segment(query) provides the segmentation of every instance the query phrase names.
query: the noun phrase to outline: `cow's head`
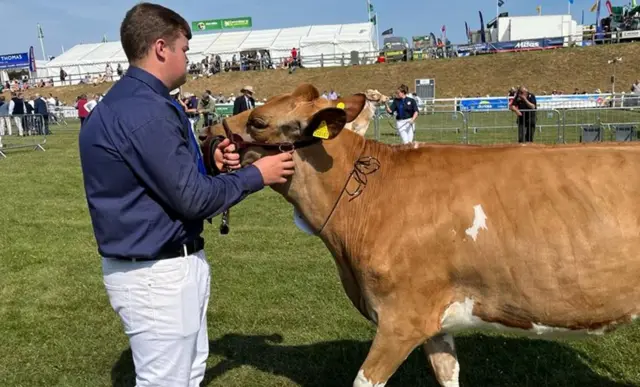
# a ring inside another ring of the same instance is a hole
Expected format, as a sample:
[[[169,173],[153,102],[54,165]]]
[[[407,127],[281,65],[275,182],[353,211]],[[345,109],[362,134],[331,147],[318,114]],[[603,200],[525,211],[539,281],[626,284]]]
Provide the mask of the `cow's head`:
[[[257,143],[272,144],[302,142],[315,139],[319,142],[335,138],[342,130],[347,122],[353,121],[360,113],[365,106],[367,98],[364,94],[358,94],[332,101],[321,97],[319,91],[313,86],[309,84],[303,84],[295,89],[292,93],[271,97],[265,104],[227,119],[226,124],[233,133],[241,135],[246,143]],[[255,161],[264,155],[277,153],[279,149],[268,149],[258,146],[250,146],[241,152],[242,164],[246,165]],[[220,123],[204,130],[199,137],[203,140],[210,136],[225,135],[225,130]]]

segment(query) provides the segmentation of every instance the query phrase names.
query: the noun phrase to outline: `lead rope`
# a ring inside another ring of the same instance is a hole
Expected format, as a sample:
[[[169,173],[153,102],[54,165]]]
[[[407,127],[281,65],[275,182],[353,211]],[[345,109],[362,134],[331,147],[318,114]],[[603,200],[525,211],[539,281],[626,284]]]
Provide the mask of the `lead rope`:
[[[336,209],[345,191],[350,197],[349,201],[351,201],[357,197],[363,192],[363,188],[366,187],[368,180],[367,175],[374,173],[380,168],[380,164],[379,160],[371,156],[362,156],[366,147],[366,139],[363,145],[363,147],[357,159],[355,160],[353,169],[347,178],[343,188],[340,193],[331,211],[322,225],[317,234],[321,234],[325,227],[328,223]],[[354,176],[358,186],[355,191],[349,193],[348,184]]]
[[[220,229],[220,234],[225,235],[229,234],[230,230],[229,221],[230,214],[230,210],[228,209],[222,213]],[[223,127],[227,136],[232,144],[236,146],[236,152],[238,151],[237,147],[239,147],[235,141],[231,131],[227,123],[223,118]],[[225,173],[230,173],[233,171],[229,167],[225,167],[224,170]]]

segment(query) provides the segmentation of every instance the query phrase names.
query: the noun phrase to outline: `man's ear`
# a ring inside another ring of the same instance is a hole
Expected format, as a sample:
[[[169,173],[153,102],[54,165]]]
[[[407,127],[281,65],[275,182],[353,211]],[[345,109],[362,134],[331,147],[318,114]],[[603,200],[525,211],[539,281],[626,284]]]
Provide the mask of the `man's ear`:
[[[311,119],[304,131],[304,136],[319,138],[324,140],[331,139],[337,136],[347,123],[347,115],[344,110],[337,108],[327,108],[317,112]]]
[[[333,106],[337,108],[345,110],[347,122],[351,122],[355,120],[365,107],[367,100],[365,94],[360,93],[344,98],[339,98],[333,102]]]

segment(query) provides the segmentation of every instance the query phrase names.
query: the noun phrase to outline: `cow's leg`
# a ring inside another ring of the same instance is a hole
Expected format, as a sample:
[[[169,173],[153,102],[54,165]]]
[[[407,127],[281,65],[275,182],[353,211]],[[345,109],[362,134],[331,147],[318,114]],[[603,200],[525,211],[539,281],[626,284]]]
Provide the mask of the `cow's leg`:
[[[459,387],[459,365],[456,354],[453,336],[445,333],[430,338],[423,346],[426,355],[432,367],[436,377],[441,386],[446,387]]]
[[[383,324],[379,324],[378,330],[368,354],[353,384],[353,387],[384,387],[388,380],[402,363],[416,347],[424,342],[425,337],[412,329],[408,327],[404,330],[402,326],[394,326],[390,327]]]

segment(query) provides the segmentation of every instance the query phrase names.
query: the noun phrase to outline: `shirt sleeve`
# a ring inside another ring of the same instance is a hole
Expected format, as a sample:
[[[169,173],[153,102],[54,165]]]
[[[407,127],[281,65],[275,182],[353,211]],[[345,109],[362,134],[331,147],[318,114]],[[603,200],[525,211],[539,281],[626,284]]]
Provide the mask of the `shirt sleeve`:
[[[261,172],[254,166],[248,166],[232,173],[222,174],[214,177],[205,175],[199,172],[193,154],[189,149],[187,141],[181,134],[181,126],[179,121],[164,117],[153,120],[131,131],[120,128],[123,138],[120,154],[135,174],[159,200],[187,219],[194,220],[211,218],[223,212],[239,202],[251,193],[261,190],[264,186]]]

